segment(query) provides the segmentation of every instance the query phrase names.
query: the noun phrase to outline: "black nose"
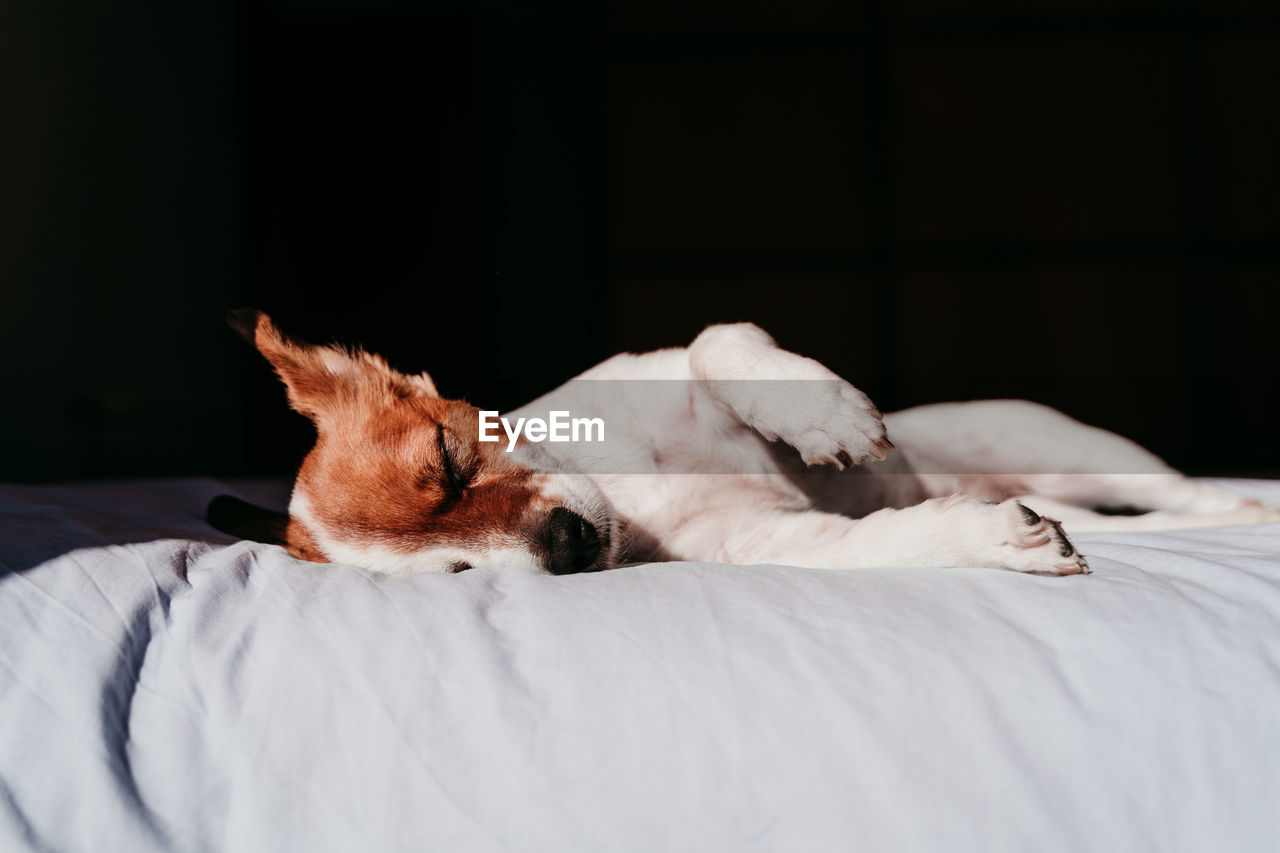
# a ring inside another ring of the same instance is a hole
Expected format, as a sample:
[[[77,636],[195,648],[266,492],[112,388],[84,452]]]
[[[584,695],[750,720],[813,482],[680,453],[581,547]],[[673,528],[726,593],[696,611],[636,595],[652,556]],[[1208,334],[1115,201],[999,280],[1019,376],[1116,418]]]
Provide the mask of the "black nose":
[[[551,510],[548,523],[550,550],[548,566],[551,573],[558,575],[580,572],[592,565],[600,553],[600,542],[595,527],[578,514],[562,507]]]

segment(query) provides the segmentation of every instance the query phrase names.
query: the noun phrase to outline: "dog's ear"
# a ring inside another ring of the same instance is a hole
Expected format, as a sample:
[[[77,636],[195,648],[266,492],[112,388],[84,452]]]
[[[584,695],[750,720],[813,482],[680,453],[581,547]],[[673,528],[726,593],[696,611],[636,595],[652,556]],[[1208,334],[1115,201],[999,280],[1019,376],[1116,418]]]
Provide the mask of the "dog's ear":
[[[426,371],[420,373],[411,375],[401,374],[404,381],[424,395],[430,397],[438,397],[439,394],[433,381]]]
[[[391,368],[380,355],[359,350],[356,355],[381,378],[389,384],[395,394],[402,396],[416,396],[438,397],[438,392],[430,376],[425,372],[411,375],[401,373]]]
[[[269,544],[286,545],[289,515],[254,505],[229,495],[217,495],[209,504],[206,511],[206,517],[212,527],[235,537]]]
[[[265,313],[249,309],[230,312],[227,319],[230,325],[253,344],[272,366],[286,387],[288,399],[293,408],[314,420],[324,413],[333,409],[349,395],[348,386],[354,378],[360,364],[347,353],[333,347],[314,346],[288,337],[282,333]]]
[[[228,325],[250,343],[256,345],[255,337],[259,318],[264,318],[271,322],[263,313],[255,309],[235,309],[227,312],[226,319]]]
[[[316,546],[311,536],[286,513],[271,510],[252,504],[230,495],[218,495],[210,503],[205,514],[212,527],[237,538],[283,546],[292,555],[300,559],[313,562],[328,563],[328,559]]]
[[[349,351],[337,346],[315,346],[289,337],[282,333],[265,313],[246,308],[228,313],[228,323],[253,344],[272,366],[286,387],[289,402],[294,409],[318,422],[321,416],[355,400],[386,397],[438,396],[434,385],[426,374],[408,376],[395,371],[379,356],[361,351]]]

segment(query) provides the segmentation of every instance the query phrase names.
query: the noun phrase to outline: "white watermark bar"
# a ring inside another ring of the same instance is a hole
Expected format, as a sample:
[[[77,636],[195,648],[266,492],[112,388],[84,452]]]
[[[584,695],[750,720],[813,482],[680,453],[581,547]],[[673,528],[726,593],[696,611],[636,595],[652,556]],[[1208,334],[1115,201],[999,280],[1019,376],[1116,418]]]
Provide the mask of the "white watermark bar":
[[[498,445],[502,452],[544,471],[593,475],[674,474],[824,476],[869,473],[886,476],[940,475],[953,478],[959,491],[971,476],[1015,478],[1022,475],[1149,474],[1164,470],[1157,458],[1115,434],[1092,427],[1047,406],[1021,400],[963,400],[880,414],[873,401],[842,380],[684,380],[581,380],[574,380],[514,412],[478,411],[475,439],[486,445]],[[1062,396],[1079,397],[1078,388]]]

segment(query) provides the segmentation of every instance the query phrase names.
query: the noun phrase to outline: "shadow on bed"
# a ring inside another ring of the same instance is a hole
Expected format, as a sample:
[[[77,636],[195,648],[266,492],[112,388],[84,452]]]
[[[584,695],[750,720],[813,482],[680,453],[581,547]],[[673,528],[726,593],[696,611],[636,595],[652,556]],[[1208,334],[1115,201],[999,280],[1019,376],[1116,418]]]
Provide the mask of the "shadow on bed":
[[[217,529],[208,522],[205,512],[213,499],[220,495],[234,494],[264,506],[285,506],[289,485],[276,481],[249,481],[231,484],[209,479],[128,481],[124,482],[54,484],[36,486],[0,484],[0,575],[28,570],[46,562],[86,549],[123,546],[167,540],[226,545],[242,539]]]

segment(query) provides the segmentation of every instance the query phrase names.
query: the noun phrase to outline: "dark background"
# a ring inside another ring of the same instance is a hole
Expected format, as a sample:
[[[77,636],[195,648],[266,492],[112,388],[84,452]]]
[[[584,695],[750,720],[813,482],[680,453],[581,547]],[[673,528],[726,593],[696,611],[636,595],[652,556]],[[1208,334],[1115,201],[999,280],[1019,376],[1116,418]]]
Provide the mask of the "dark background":
[[[890,409],[940,399],[1025,395],[1135,438],[1195,473],[1280,473],[1271,399],[1280,377],[1274,337],[1280,300],[1280,13],[1274,3],[1047,0],[464,2],[317,0],[123,0],[110,4],[56,1],[0,9],[0,366],[0,480],[289,472],[307,447],[308,425],[290,412],[265,365],[222,324],[226,308],[256,305],[302,338],[365,343],[405,370],[431,370],[444,394],[510,409],[616,351],[686,343],[707,322],[755,319],[787,346],[821,358]]]

